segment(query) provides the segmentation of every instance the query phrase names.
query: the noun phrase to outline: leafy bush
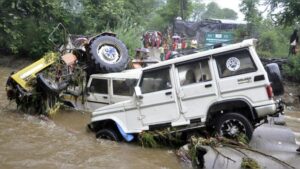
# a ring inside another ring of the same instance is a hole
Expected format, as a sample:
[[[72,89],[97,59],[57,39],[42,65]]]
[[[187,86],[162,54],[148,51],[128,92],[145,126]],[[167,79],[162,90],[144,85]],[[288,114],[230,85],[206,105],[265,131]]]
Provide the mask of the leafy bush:
[[[269,57],[276,52],[276,48],[277,49],[279,45],[278,44],[278,36],[277,36],[275,31],[265,31],[260,34],[260,37],[258,42],[257,49],[259,54],[265,55],[265,57]]]
[[[117,27],[111,29],[111,28],[108,27],[107,26],[106,31],[111,31],[117,34],[117,38],[121,40],[126,46],[129,52],[129,56],[133,57],[134,55],[135,57],[135,50],[136,48],[140,48],[142,46],[141,43],[141,37],[143,32],[143,28],[135,23],[131,22],[129,19],[125,19],[120,23],[116,26]]]
[[[258,50],[257,53],[259,57],[266,58],[270,58],[274,55],[272,53],[268,51],[264,51]]]
[[[296,55],[298,56],[293,56],[288,58],[288,64],[283,66],[284,74],[287,76],[292,80],[300,82],[300,54]]]

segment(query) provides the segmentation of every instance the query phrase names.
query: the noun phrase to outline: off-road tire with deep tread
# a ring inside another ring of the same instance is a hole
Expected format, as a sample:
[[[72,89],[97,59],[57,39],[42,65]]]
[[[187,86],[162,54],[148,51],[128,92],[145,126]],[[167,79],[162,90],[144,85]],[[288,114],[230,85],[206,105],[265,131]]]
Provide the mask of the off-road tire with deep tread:
[[[215,128],[216,132],[220,135],[225,137],[227,136],[222,135],[221,132],[222,125],[227,121],[228,121],[232,120],[237,121],[244,125],[245,131],[246,132],[242,134],[245,134],[247,136],[248,140],[250,140],[252,136],[254,129],[254,128],[250,121],[244,116],[242,114],[233,112],[234,113],[227,113],[220,116],[219,117],[216,121]]]
[[[124,70],[127,66],[129,59],[128,51],[124,43],[115,37],[111,36],[98,36],[91,40],[89,45],[88,48],[89,55],[93,65],[92,69],[94,72],[92,73],[103,73],[116,72],[120,72]],[[119,59],[114,63],[110,64],[105,61],[99,56],[98,51],[99,47],[103,46],[104,45],[113,46],[117,51],[119,54]]]

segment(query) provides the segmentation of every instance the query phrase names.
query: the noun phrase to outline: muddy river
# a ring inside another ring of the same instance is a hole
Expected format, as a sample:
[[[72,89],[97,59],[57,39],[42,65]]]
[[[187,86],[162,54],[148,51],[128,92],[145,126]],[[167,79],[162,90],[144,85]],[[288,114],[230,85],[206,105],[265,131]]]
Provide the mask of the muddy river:
[[[0,65],[0,146],[0,168],[4,169],[21,168],[41,169],[66,168],[74,169],[79,168],[85,169],[100,168],[105,168],[152,169],[174,169],[184,167],[175,156],[175,151],[167,149],[153,149],[141,148],[140,146],[123,143],[116,143],[108,141],[96,140],[94,134],[87,132],[85,127],[89,120],[90,114],[68,110],[64,110],[52,117],[52,120],[46,120],[43,118],[29,115],[25,115],[17,111],[15,103],[10,103],[6,100],[5,85],[7,77],[13,69],[17,69],[18,66],[14,68],[6,66],[2,62]]]
[[[68,168],[73,169],[80,168],[84,169],[101,168],[148,169],[168,169],[185,168],[186,166],[179,161],[176,156],[174,150],[168,149],[152,149],[142,148],[137,145],[122,143],[116,143],[108,141],[96,140],[94,134],[87,132],[85,127],[89,120],[89,114],[69,110],[65,110],[53,116],[51,120],[47,120],[43,118],[29,115],[25,115],[17,111],[14,103],[10,103],[6,100],[5,87],[6,80],[11,71],[19,69],[19,65],[25,65],[21,62],[12,64],[8,62],[5,63],[0,59],[0,145],[0,168],[6,169],[19,168],[41,169]],[[296,134],[298,142],[300,141],[300,113],[292,112],[287,114],[287,123]]]

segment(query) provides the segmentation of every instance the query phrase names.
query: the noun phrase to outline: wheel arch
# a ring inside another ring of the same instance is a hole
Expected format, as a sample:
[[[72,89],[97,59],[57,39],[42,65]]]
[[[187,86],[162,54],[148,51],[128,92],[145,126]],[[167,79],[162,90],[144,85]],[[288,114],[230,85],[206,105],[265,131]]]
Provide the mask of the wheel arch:
[[[117,125],[118,123],[115,119],[109,118],[108,119],[94,120],[94,121],[90,123],[93,130],[93,131],[97,131],[104,128],[110,128],[117,129]]]
[[[253,122],[254,121],[257,119],[257,115],[249,102],[245,99],[240,98],[238,99],[233,99],[216,102],[211,105],[210,106],[207,112],[207,117],[206,124],[210,124],[215,119],[217,119],[213,117],[216,117],[224,113],[234,112],[238,112],[235,110],[246,110],[245,113],[241,113],[239,114],[243,115],[251,121]]]

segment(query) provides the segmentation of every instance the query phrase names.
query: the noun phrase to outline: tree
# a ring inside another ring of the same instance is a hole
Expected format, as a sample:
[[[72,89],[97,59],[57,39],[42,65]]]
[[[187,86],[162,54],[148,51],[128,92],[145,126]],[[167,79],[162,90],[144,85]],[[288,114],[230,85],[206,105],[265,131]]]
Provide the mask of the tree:
[[[0,13],[0,49],[8,53],[28,55],[34,58],[39,57],[47,51],[52,49],[51,43],[49,42],[48,37],[54,26],[60,22],[63,23],[69,32],[73,34],[96,34],[108,28],[113,29],[125,20],[133,25],[141,25],[146,23],[151,17],[150,13],[156,9],[161,0],[142,0],[138,1],[134,0],[117,0],[113,1],[107,0],[54,0],[50,1],[46,0],[9,0],[0,0],[0,4],[1,8]]]
[[[241,4],[240,5],[240,9],[243,14],[244,12],[245,18],[245,19],[248,23],[247,28],[248,34],[252,37],[253,37],[257,36],[258,32],[256,32],[256,30],[258,26],[262,19],[261,13],[259,11],[257,7],[259,0],[242,0]]]
[[[156,29],[161,30],[161,31],[166,29],[169,25],[173,23],[174,19],[178,18],[176,17],[180,17],[184,20],[188,19],[190,16],[192,12],[192,1],[190,0],[167,0],[156,12],[155,10],[155,14],[150,22],[146,27],[149,29]]]
[[[199,7],[196,6],[196,7],[192,15],[195,18],[212,19],[230,19],[234,20],[237,19],[237,14],[234,10],[227,8],[220,8],[218,4],[214,2],[210,2],[206,7],[203,3],[202,6],[200,2],[200,5],[197,3],[194,4],[198,4]],[[197,10],[202,10],[202,12],[201,13]],[[203,5],[204,5],[204,9],[203,10]],[[197,9],[198,8],[200,9]]]
[[[1,8],[0,15],[0,44],[2,49],[8,52],[17,53],[23,53],[28,54],[33,56],[37,56],[43,53],[49,49],[49,45],[47,37],[52,28],[55,23],[60,22],[65,18],[66,13],[62,12],[63,11],[60,5],[60,1],[58,0],[49,1],[45,0],[36,1],[34,0],[13,0],[9,1],[1,0],[0,3]]]
[[[223,11],[223,18],[225,19],[229,19],[236,20],[238,18],[237,13],[233,10],[228,8],[224,8],[222,9]]]
[[[276,23],[283,25],[294,25],[295,23],[299,23],[300,19],[300,5],[299,0],[263,0],[265,4],[270,6],[270,12],[272,16],[276,16],[272,19],[275,19]],[[279,9],[279,11],[276,10]]]
[[[206,5],[204,3],[198,2],[193,2],[192,7],[193,5],[193,12],[192,12],[190,20],[193,21],[197,22],[198,21],[202,20],[202,16],[203,14],[206,10]]]

